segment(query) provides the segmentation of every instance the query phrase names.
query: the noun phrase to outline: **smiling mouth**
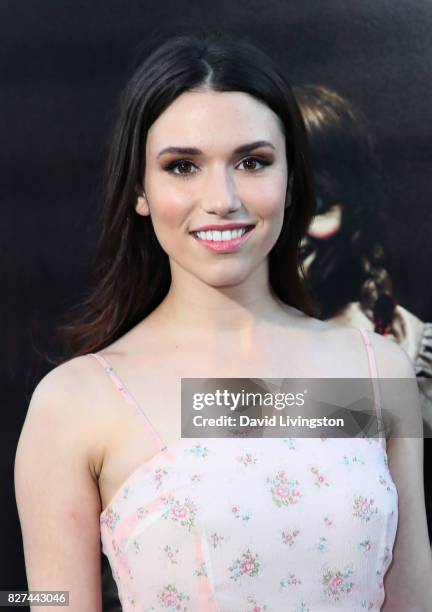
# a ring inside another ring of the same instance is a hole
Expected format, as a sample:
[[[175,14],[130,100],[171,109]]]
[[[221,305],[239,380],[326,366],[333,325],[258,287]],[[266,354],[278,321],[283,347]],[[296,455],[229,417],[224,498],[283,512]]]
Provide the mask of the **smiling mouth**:
[[[255,225],[250,225],[244,227],[232,230],[209,230],[205,231],[191,232],[192,235],[201,240],[212,242],[226,242],[234,240],[240,238],[254,229]]]

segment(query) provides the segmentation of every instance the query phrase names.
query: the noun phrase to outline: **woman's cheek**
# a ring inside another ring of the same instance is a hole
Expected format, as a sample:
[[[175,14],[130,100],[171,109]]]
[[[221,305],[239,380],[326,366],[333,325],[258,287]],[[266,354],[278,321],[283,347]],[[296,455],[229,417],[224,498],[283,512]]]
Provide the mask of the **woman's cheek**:
[[[249,209],[249,213],[265,219],[270,219],[276,217],[283,212],[285,203],[287,184],[286,178],[284,174],[274,173],[264,181],[260,180],[250,181],[248,185],[243,187],[241,198],[245,206]]]
[[[188,194],[180,194],[176,189],[171,192],[165,192],[163,198],[151,200],[153,207],[152,215],[161,232],[163,232],[164,228],[180,230],[184,227],[187,222],[188,214],[191,208],[190,204],[192,200]]]
[[[259,194],[255,194],[254,198],[255,200],[253,207],[253,211],[256,216],[265,220],[271,220],[283,215],[285,200],[285,195],[277,191],[270,191],[266,193],[260,191]]]

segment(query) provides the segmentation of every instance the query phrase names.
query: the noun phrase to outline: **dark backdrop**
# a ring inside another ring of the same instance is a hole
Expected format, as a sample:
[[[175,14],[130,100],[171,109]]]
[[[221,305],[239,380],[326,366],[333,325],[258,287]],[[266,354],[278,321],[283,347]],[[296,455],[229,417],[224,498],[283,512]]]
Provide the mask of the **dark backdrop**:
[[[2,237],[1,241],[3,346],[7,347],[0,357],[4,382],[1,449],[2,515],[1,589],[26,588],[19,527],[13,494],[13,465],[15,449],[31,393],[39,380],[51,368],[42,355],[57,349],[52,329],[59,315],[79,299],[89,279],[89,267],[95,247],[102,167],[113,109],[130,69],[134,49],[157,30],[194,25],[216,27],[250,35],[278,58],[292,83],[321,82],[349,98],[366,113],[378,143],[388,197],[385,204],[392,261],[392,276],[400,303],[424,320],[432,320],[432,295],[428,278],[432,249],[430,242],[432,211],[429,200],[430,191],[432,126],[432,3],[428,0],[299,1],[277,0],[226,0],[197,2],[118,0],[67,1],[0,0],[0,102]]]

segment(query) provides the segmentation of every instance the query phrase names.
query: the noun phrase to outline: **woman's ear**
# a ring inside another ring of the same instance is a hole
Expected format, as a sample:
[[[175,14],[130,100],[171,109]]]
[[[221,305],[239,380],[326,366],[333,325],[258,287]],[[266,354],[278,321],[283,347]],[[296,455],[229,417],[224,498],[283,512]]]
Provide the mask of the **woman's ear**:
[[[293,171],[289,176],[287,188],[287,191],[285,204],[285,208],[289,208],[291,206],[292,200],[293,179],[293,173],[294,175]]]
[[[139,214],[143,216],[150,216],[150,211],[146,195],[142,187],[137,184],[135,191],[137,197],[135,207],[135,211]]]

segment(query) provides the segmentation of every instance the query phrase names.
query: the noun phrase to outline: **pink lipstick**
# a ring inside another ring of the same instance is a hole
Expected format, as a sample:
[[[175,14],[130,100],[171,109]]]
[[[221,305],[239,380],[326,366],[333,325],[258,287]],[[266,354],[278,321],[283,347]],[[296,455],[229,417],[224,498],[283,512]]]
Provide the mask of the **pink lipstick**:
[[[232,223],[223,225],[206,225],[191,232],[196,241],[209,250],[220,253],[233,253],[240,249],[243,244],[248,240],[255,226],[242,223]]]

